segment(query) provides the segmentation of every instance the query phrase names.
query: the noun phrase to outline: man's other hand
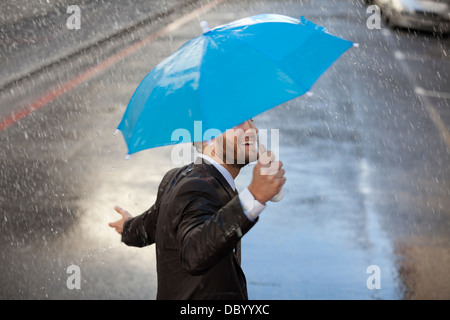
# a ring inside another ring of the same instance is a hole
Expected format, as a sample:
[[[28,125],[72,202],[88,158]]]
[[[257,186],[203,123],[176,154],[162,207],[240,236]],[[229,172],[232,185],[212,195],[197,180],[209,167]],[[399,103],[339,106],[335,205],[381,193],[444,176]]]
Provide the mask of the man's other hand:
[[[128,219],[132,218],[131,214],[125,210],[118,206],[116,206],[115,205],[114,210],[119,213],[122,217],[121,219],[114,222],[109,223],[109,226],[116,229],[116,231],[120,234],[122,234],[124,222]]]

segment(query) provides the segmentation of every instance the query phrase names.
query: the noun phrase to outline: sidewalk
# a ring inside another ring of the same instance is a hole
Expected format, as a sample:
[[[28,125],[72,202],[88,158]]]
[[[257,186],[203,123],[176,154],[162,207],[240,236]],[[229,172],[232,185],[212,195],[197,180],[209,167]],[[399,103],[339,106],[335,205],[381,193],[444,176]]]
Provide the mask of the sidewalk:
[[[101,2],[90,0],[77,1],[80,11],[81,28],[77,30],[68,29],[66,23],[71,14],[67,12],[67,6],[73,5],[73,1],[65,0],[49,0],[29,1],[19,0],[12,4],[1,4],[0,9],[0,90],[8,85],[64,58],[81,51],[143,22],[148,22],[200,0],[168,0],[164,1],[146,0],[111,0],[107,2]]]

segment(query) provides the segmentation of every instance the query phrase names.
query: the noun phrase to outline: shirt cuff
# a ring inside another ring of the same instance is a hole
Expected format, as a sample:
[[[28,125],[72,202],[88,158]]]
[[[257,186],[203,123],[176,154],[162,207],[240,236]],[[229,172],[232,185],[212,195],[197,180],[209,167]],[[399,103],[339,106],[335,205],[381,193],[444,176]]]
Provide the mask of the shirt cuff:
[[[250,221],[254,221],[265,208],[266,206],[262,204],[254,198],[248,188],[246,188],[241,192],[239,194],[239,199],[244,212],[247,217]]]

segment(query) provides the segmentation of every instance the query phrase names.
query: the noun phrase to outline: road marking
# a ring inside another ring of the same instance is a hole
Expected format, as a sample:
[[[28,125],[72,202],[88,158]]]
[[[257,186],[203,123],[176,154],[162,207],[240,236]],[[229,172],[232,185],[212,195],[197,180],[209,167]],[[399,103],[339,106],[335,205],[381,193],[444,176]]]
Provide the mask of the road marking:
[[[450,99],[450,93],[444,92],[434,91],[426,90],[420,87],[416,87],[414,91],[415,91],[416,94],[423,96],[433,97],[446,99]]]
[[[412,86],[415,90],[414,91],[421,102],[436,127],[441,135],[441,137],[447,146],[448,150],[450,150],[450,133],[438,112],[433,105],[428,97],[431,96],[436,96],[440,94],[439,98],[448,98],[449,93],[429,91],[425,90],[418,85],[414,74],[405,60],[405,55],[401,51],[397,50],[394,53],[394,54],[405,74],[408,78]],[[393,37],[392,32],[384,28],[382,34],[391,46],[391,48],[395,48],[395,43],[392,39]]]
[[[423,56],[414,55],[402,53],[404,52],[397,50],[393,52],[395,53],[394,54],[395,58],[399,60],[408,60],[419,61],[423,62],[427,57]]]
[[[426,90],[420,87],[415,87],[415,93],[422,97],[423,102],[430,117],[440,132],[444,141],[447,145],[450,150],[450,133],[438,112],[433,106],[427,97],[435,97],[439,98],[450,99],[450,93],[443,92],[439,92]]]
[[[8,117],[0,121],[0,131],[4,130],[18,121],[43,107],[53,101],[57,98],[73,89],[82,83],[92,78],[96,75],[112,66],[120,60],[128,56],[137,51],[154,40],[162,36],[174,31],[203,14],[211,10],[225,0],[214,0],[187,14],[181,17],[159,30],[154,32],[136,43],[120,51],[116,54],[108,58],[99,64],[91,68],[61,85],[54,86],[39,98]]]
[[[442,120],[439,114],[434,107],[430,104],[426,104],[426,108],[432,120],[440,132],[441,132],[442,138],[446,144],[449,149],[450,149],[450,133],[445,124]]]
[[[429,99],[428,96],[418,94],[418,95],[426,109],[431,119],[441,134],[442,139],[446,144],[449,151],[450,149],[450,133],[447,128],[447,127],[440,116],[438,112]]]

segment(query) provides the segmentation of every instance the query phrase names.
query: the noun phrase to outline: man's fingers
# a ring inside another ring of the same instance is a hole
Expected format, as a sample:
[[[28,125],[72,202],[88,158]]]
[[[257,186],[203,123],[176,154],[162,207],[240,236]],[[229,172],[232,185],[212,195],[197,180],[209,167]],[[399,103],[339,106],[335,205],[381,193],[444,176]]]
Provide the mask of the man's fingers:
[[[283,165],[282,161],[278,161],[279,166],[278,169],[279,171],[281,169]]]
[[[277,178],[282,178],[284,176],[285,172],[285,170],[283,169],[279,169],[275,175]]]
[[[259,151],[258,158],[262,158],[260,157],[267,152],[267,149],[265,145],[261,144],[259,144],[258,149],[259,147]]]
[[[114,210],[119,213],[122,217],[121,219],[113,222],[111,222],[108,224],[111,228],[115,228],[115,229],[119,234],[123,234],[122,233],[123,226],[126,220],[132,217],[130,213],[127,211],[118,206],[114,206]]]
[[[127,218],[131,216],[127,211],[118,206],[115,206],[114,208],[116,212],[117,212],[122,215],[123,218]]]
[[[122,220],[117,220],[119,221],[115,221],[108,224],[110,227],[115,228],[118,226],[121,221]]]
[[[115,207],[114,205],[114,210],[120,214],[122,214],[125,210],[120,207],[116,205]]]
[[[108,224],[110,227],[115,229],[117,233],[122,234],[123,224],[124,220],[122,219],[114,222],[112,222]]]
[[[281,161],[272,161],[269,166],[262,166],[260,170],[261,174],[264,175],[277,175],[280,171],[283,164]],[[283,173],[284,175],[284,171],[283,169]]]
[[[122,228],[119,226],[118,225],[116,226],[110,224],[111,227],[115,229],[117,233],[122,234]]]
[[[265,166],[272,165],[270,164],[276,160],[275,154],[272,151],[268,151],[266,152],[260,156],[259,161],[260,162],[262,166]]]

